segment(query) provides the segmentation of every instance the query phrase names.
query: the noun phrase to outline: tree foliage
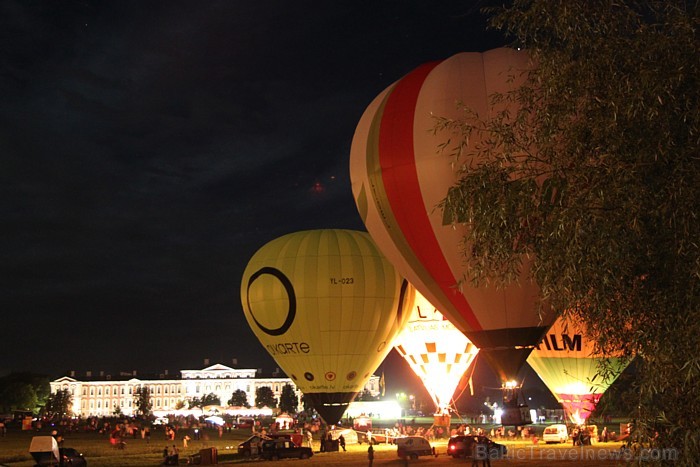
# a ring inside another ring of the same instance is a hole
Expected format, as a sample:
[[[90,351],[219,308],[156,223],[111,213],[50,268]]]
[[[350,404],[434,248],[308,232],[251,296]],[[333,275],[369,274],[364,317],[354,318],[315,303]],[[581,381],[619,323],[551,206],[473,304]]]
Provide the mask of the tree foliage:
[[[201,398],[197,397],[193,397],[189,399],[188,404],[190,408],[202,408],[209,405],[221,405],[221,401],[219,396],[214,393],[209,393],[202,396]]]
[[[277,401],[271,388],[267,386],[261,386],[256,389],[255,394],[255,407],[264,407],[277,408]]]
[[[214,393],[208,393],[203,396],[201,400],[202,406],[215,405],[221,405],[221,401],[219,396]]]
[[[153,404],[150,389],[146,385],[134,388],[133,396],[134,398],[134,405],[136,409],[135,413],[143,418],[148,418],[151,414]]]
[[[13,410],[30,410],[36,413],[43,407],[50,393],[50,387],[48,377],[36,374],[24,372],[12,373],[0,378],[0,409],[4,412],[9,412]]]
[[[696,206],[700,193],[698,42],[699,2],[675,0],[658,1],[600,0],[585,1],[516,0],[493,16],[493,25],[512,35],[515,45],[526,47],[534,61],[523,85],[508,94],[492,96],[492,115],[478,115],[465,108],[464,119],[438,119],[436,130],[457,135],[442,148],[458,160],[461,180],[448,193],[442,207],[456,222],[466,225],[464,258],[472,268],[468,281],[512,280],[524,254],[535,259],[532,272],[546,298],[559,309],[581,316],[603,352],[622,349],[628,357],[639,356],[636,413],[640,435],[659,433],[659,446],[681,449],[684,466],[700,460],[700,257],[699,253],[700,221]]]
[[[282,389],[279,402],[279,408],[284,412],[292,414],[297,412],[298,407],[299,403],[299,399],[295,392],[293,387],[289,384],[285,384]]]
[[[66,415],[70,415],[73,401],[73,397],[68,389],[60,389],[47,398],[43,413],[49,418],[59,420]]]
[[[234,406],[245,407],[249,408],[250,406],[247,399],[247,393],[240,388],[232,393],[232,395],[228,402],[229,406]]]

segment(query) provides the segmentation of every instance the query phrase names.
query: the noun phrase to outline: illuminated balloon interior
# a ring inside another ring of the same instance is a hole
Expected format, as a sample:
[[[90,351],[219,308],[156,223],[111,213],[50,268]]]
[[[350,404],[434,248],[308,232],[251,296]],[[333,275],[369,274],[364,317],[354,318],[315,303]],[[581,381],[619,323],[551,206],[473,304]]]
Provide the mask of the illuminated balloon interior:
[[[394,341],[395,348],[401,354],[418,377],[419,376],[425,388],[435,403],[437,413],[444,413],[452,404],[452,398],[459,383],[478,353],[478,349],[424,297],[416,291],[414,305],[409,320],[404,329]]]

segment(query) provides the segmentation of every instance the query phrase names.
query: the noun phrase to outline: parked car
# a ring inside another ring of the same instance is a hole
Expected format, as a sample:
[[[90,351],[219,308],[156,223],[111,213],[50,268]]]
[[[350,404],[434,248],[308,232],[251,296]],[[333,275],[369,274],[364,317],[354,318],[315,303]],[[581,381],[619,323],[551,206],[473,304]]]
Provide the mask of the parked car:
[[[486,446],[489,459],[495,459],[504,458],[507,453],[507,446],[495,442],[485,436],[475,435],[457,435],[451,437],[448,442],[447,452],[454,458],[467,457],[472,457],[475,448],[475,444],[480,444]]]
[[[268,460],[276,460],[284,458],[292,458],[307,459],[313,456],[312,448],[300,446],[288,439],[280,438],[278,439],[267,440],[263,442],[262,447],[261,458]]]
[[[416,459],[420,456],[430,456],[434,455],[432,447],[427,439],[421,436],[407,436],[409,437],[398,438],[394,441],[397,446],[397,453],[398,457],[404,459],[408,458],[412,459]]]
[[[68,447],[64,448],[59,448],[60,466],[87,467],[87,462],[83,455],[78,451],[73,448]]]
[[[265,438],[258,435],[253,435],[238,445],[237,452],[238,450],[238,454],[248,457],[254,454],[256,455],[259,454],[259,447],[262,443]]]
[[[542,441],[548,444],[551,443],[565,443],[568,441],[569,437],[567,426],[563,424],[555,424],[549,426],[544,429],[542,437]]]

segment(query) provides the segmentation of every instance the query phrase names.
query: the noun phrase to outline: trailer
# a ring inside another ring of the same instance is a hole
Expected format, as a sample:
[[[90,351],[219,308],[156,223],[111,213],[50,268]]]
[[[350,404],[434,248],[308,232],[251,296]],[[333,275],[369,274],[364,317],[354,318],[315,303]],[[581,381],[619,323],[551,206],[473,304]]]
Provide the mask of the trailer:
[[[34,436],[31,441],[29,451],[38,466],[59,466],[60,462],[59,449],[56,439],[52,436]]]

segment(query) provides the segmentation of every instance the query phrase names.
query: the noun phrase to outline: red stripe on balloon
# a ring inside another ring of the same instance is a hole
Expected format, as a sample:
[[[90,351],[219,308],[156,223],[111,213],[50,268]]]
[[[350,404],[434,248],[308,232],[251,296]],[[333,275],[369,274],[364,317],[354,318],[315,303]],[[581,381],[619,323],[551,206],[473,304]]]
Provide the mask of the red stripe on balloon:
[[[420,90],[427,76],[440,62],[432,62],[423,65],[400,80],[393,89],[387,100],[380,125],[378,148],[383,183],[392,211],[401,231],[417,258],[430,274],[446,296],[463,317],[471,331],[481,331],[482,327],[476,318],[471,307],[465,298],[455,287],[457,281],[444,257],[431,225],[420,188],[416,169],[413,139],[415,107]]]

